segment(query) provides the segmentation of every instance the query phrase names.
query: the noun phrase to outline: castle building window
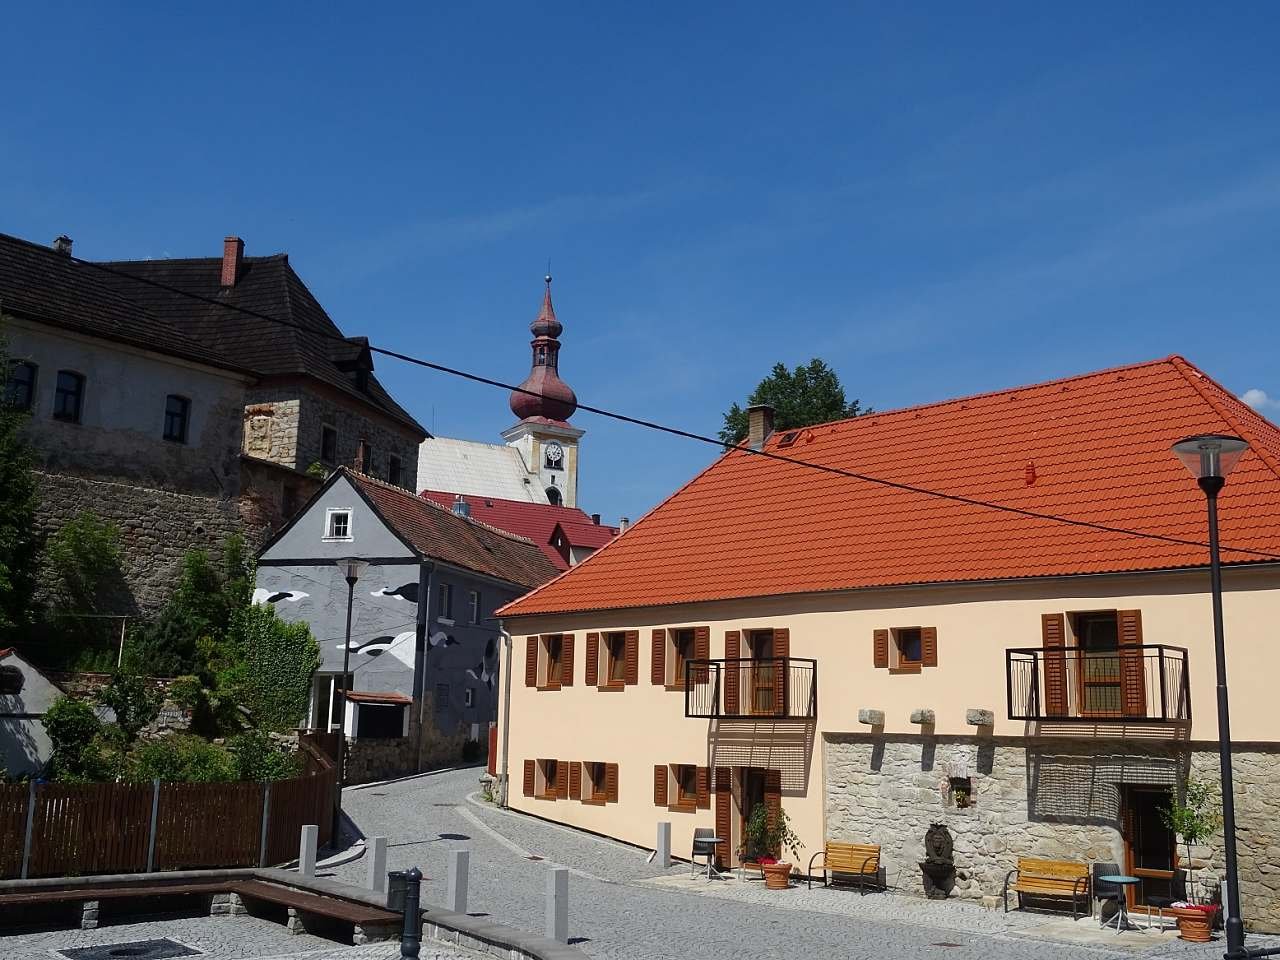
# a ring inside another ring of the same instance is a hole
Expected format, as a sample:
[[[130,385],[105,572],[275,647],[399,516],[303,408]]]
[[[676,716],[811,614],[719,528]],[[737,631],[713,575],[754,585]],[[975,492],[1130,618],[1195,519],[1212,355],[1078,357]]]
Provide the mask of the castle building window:
[[[5,390],[5,402],[11,408],[20,411],[31,411],[34,402],[37,365],[28,361],[15,361],[10,364]]]
[[[388,470],[387,479],[390,484],[397,486],[402,486],[402,462],[400,457],[393,455],[389,455],[388,462]]]
[[[187,443],[191,401],[184,397],[177,395],[169,395],[166,399],[163,436],[165,440],[184,444]]]
[[[63,370],[58,372],[57,376],[53,414],[54,419],[75,423],[81,422],[85,385],[85,377],[72,371]]]
[[[336,428],[329,425],[323,425],[320,449],[320,459],[323,464],[333,467],[337,462],[337,445],[338,437]]]

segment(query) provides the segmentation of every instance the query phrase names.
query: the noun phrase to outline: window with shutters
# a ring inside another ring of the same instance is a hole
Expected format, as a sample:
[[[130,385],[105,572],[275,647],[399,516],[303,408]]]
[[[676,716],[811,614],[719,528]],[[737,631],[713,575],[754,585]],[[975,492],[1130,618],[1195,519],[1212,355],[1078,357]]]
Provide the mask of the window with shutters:
[[[622,687],[626,680],[626,635],[622,632],[604,633],[602,641],[602,659],[604,666],[601,686]]]
[[[698,794],[697,785],[697,765],[678,764],[671,766],[672,775],[671,782],[672,809],[689,812],[696,810]]]
[[[887,668],[892,674],[916,674],[923,668],[937,667],[937,631],[934,627],[908,626],[874,631],[874,667]]]
[[[687,665],[690,660],[699,659],[695,647],[695,627],[669,630],[669,645],[668,650],[670,665],[667,682],[670,687],[683,690],[685,684]]]
[[[549,635],[543,639],[543,648],[545,655],[545,686],[556,687],[562,685],[564,673],[564,661],[563,654],[564,650],[563,637],[559,635]]]
[[[540,690],[558,690],[563,686],[572,686],[574,667],[574,637],[570,634],[550,634],[527,637],[526,658],[526,686],[535,686]]]
[[[916,626],[906,628],[896,628],[892,631],[894,642],[894,651],[896,655],[896,667],[901,670],[919,670],[922,662],[922,649],[921,630]]]
[[[582,767],[583,776],[582,787],[582,802],[591,804],[602,805],[608,802],[608,769],[609,765],[604,762],[583,762]]]
[[[1115,611],[1068,614],[1076,641],[1077,693],[1081,714],[1085,716],[1121,716],[1123,712],[1122,683],[1117,615]]]
[[[561,765],[559,761],[554,759],[539,759],[537,763],[538,778],[536,785],[536,796],[542,799],[556,800],[560,793],[560,777],[568,774],[561,770]]]

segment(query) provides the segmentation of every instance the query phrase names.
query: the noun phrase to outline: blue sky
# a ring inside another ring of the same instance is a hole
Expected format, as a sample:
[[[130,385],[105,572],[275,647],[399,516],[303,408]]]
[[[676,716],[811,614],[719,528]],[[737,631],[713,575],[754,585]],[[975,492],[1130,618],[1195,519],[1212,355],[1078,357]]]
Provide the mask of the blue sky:
[[[1272,4],[1034,4],[490,4],[285,5],[220,3],[185,13],[182,4],[22,5],[6,12],[6,101],[0,131],[0,230],[44,242],[65,231],[85,258],[218,255],[224,234],[241,234],[251,255],[284,251],[346,333],[517,383],[528,372],[528,324],[537,311],[548,256],[564,335],[561,371],[583,401],[713,434],[728,403],[742,398],[777,359],[792,365],[820,355],[838,370],[851,394],[881,410],[1182,352],[1232,389],[1280,397],[1277,314],[1280,297],[1280,7]],[[581,505],[611,518],[640,515],[711,459],[714,449],[578,414],[584,437]],[[504,394],[379,359],[378,374],[418,417],[441,434],[494,441],[512,421]]]

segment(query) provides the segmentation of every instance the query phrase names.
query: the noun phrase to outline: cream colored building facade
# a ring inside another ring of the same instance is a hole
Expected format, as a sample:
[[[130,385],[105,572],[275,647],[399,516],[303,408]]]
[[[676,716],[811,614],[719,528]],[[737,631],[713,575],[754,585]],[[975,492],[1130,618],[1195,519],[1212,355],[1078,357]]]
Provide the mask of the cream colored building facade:
[[[888,885],[921,894],[925,831],[943,822],[955,839],[954,895],[995,902],[1019,855],[1115,862],[1122,870],[1142,870],[1152,844],[1163,846],[1156,808],[1193,777],[1218,781],[1211,609],[1205,570],[845,591],[585,613],[508,617],[503,625],[513,638],[503,676],[510,693],[499,722],[506,732],[507,803],[516,809],[652,849],[659,821],[671,822],[674,853],[688,857],[695,827],[730,831],[720,859],[735,863],[745,816],[765,791],[776,794],[804,845],[793,861],[802,872],[826,839],[881,844]],[[1280,930],[1280,728],[1273,705],[1280,668],[1274,625],[1280,618],[1280,566],[1228,568],[1225,600],[1244,916],[1255,929]],[[1208,893],[1221,869],[1221,848],[1213,842],[1162,866],[1190,867]],[[685,688],[673,674],[677,640],[693,644],[685,651],[713,661]],[[1097,629],[1121,635],[1088,670],[1075,657]],[[737,711],[725,710],[729,672],[738,675]],[[760,653],[768,655],[759,666],[715,664]],[[1148,882],[1160,888],[1161,869]]]

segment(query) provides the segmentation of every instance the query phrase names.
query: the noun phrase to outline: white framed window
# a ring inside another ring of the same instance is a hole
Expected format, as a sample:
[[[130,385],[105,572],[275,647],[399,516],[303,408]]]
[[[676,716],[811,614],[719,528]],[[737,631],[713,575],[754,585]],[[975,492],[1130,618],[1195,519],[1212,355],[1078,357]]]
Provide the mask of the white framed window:
[[[349,541],[353,539],[352,528],[352,513],[351,508],[344,507],[326,509],[324,540],[338,540]]]
[[[464,693],[464,707],[470,707],[474,706],[475,698],[475,690],[471,687],[466,687]]]
[[[481,606],[480,608],[480,593],[476,590],[469,590],[469,622],[477,625],[480,621]]]
[[[441,583],[438,588],[437,595],[437,620],[453,623],[452,616],[452,585],[447,583]]]

